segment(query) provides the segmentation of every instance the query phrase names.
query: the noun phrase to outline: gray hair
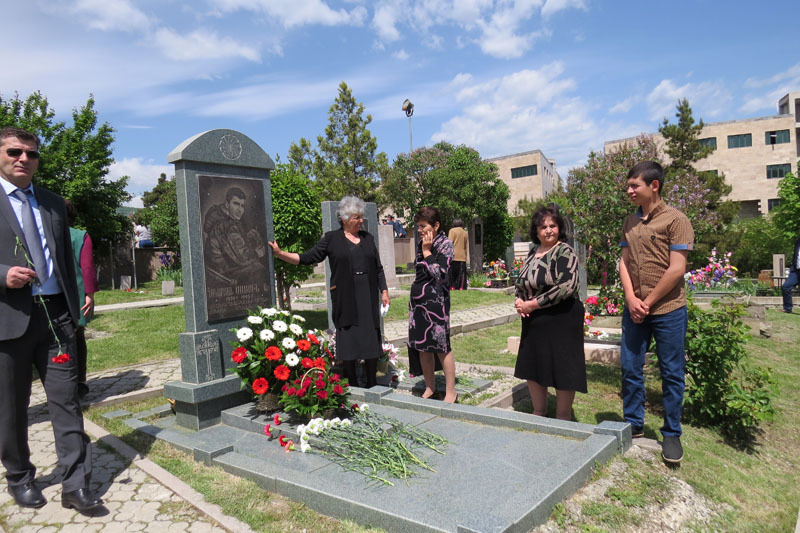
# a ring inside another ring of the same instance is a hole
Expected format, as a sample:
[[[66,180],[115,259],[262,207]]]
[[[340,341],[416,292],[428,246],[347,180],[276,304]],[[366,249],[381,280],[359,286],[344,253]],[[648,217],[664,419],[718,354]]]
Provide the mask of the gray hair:
[[[354,196],[345,196],[340,201],[337,210],[337,216],[341,222],[347,221],[353,215],[359,215],[364,216],[366,205],[364,201]]]

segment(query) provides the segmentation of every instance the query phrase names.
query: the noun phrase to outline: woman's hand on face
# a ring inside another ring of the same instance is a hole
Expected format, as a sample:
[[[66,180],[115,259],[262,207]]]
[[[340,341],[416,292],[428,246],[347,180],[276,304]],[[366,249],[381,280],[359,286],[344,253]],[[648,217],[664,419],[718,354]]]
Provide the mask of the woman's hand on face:
[[[428,251],[429,253],[432,249],[432,246],[434,238],[433,231],[427,231],[422,234],[422,247],[423,251]]]

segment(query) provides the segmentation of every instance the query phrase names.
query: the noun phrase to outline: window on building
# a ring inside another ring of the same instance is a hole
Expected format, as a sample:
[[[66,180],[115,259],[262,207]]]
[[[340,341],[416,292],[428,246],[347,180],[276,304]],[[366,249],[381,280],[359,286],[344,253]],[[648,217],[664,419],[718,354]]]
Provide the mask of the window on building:
[[[778,164],[776,165],[767,165],[766,169],[767,173],[767,179],[779,179],[785,177],[787,173],[791,172],[791,164]]]
[[[770,212],[780,204],[781,200],[777,198],[773,199],[768,199],[768,212]]]
[[[748,147],[752,146],[752,134],[747,133],[749,134],[731,135],[728,136],[728,148],[735,148]]]
[[[513,168],[511,170],[511,178],[520,178],[532,176],[537,175],[537,165],[528,165],[528,166]]]
[[[790,142],[790,131],[787,129],[784,130],[770,131],[765,132],[765,144],[770,145],[788,143]]]
[[[716,137],[711,137],[707,138],[699,139],[698,142],[704,147],[709,147],[712,149],[716,149],[717,147],[717,142]]]

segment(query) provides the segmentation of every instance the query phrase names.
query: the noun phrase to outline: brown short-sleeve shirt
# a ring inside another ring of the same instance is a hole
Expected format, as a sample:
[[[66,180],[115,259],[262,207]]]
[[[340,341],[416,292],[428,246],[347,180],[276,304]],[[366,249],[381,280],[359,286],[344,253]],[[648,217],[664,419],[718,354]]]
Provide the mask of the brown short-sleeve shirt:
[[[652,211],[646,220],[642,219],[641,208],[626,218],[623,228],[623,236],[620,245],[629,248],[627,267],[637,298],[644,299],[655,287],[669,266],[670,250],[694,250],[694,233],[689,219],[681,212],[667,205],[662,201]],[[660,300],[651,307],[650,313],[656,315],[668,313],[686,305],[685,286],[682,280]]]

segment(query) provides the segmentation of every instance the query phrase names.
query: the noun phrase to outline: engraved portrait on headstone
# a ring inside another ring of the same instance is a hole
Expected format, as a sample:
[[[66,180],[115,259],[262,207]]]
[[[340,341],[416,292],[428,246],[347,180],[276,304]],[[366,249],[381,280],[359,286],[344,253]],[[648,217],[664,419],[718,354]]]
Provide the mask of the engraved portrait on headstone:
[[[246,316],[248,310],[271,301],[266,246],[265,204],[261,181],[255,179],[200,175],[198,179],[208,321],[216,321]]]

